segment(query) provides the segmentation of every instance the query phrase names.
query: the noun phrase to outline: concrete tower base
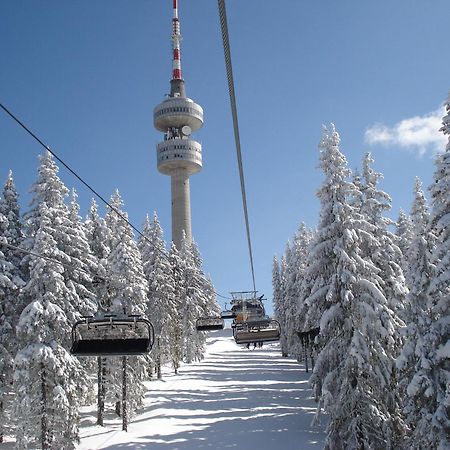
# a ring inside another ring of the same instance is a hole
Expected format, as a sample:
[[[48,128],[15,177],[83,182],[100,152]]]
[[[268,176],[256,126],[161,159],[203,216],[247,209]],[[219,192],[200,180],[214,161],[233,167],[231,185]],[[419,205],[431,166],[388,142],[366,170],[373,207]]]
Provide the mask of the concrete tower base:
[[[189,171],[183,168],[178,168],[173,170],[171,177],[172,214],[172,240],[178,249],[181,249],[182,236],[184,230],[188,243],[192,240],[191,219],[190,194]]]

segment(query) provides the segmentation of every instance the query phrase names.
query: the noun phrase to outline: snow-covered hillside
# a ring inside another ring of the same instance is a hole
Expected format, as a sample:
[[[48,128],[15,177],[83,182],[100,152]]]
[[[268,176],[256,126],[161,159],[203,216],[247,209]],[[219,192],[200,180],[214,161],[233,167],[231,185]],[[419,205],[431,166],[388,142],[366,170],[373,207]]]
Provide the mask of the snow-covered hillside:
[[[219,449],[298,450],[322,449],[325,437],[323,427],[312,427],[311,422],[315,409],[308,386],[308,375],[296,361],[281,357],[278,345],[267,346],[262,349],[250,350],[236,346],[231,336],[231,330],[227,329],[221,332],[210,333],[206,357],[201,363],[182,366],[178,375],[166,374],[163,381],[155,381],[147,383],[148,390],[143,411],[133,419],[128,432],[122,432],[120,420],[111,418],[107,420],[104,428],[95,425],[95,410],[87,408],[82,411],[81,442],[78,450],[109,449],[163,449],[178,450]]]

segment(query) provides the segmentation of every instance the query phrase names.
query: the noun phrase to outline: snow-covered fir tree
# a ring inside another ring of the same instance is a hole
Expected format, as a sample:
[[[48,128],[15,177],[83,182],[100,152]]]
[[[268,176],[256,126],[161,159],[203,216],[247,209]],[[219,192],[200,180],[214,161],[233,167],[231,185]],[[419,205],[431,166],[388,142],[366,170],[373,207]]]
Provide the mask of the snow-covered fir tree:
[[[187,241],[185,235],[183,237],[180,256],[183,260],[184,266],[184,274],[183,279],[185,295],[181,308],[182,315],[183,353],[183,360],[187,363],[198,361],[203,358],[203,354],[205,349],[206,337],[205,332],[196,332],[196,323],[198,318],[205,317],[218,316],[220,313],[220,309],[215,299],[214,289],[211,282],[205,275],[202,268],[202,260],[196,243]]]
[[[396,223],[396,227],[397,245],[399,247],[402,257],[401,262],[401,266],[406,279],[406,273],[408,270],[409,265],[408,263],[407,254],[413,235],[413,225],[410,216],[405,213],[403,209],[400,209],[398,218]]]
[[[174,313],[171,318],[170,329],[171,340],[170,343],[170,356],[175,374],[177,374],[181,362],[183,357],[183,302],[186,295],[184,279],[185,266],[184,261],[181,257],[174,243],[172,243],[169,253],[169,260],[171,265],[174,290],[174,297],[173,299]]]
[[[378,270],[378,280],[384,295],[387,299],[392,310],[402,316],[405,305],[405,299],[407,292],[406,284],[401,266],[402,255],[399,248],[396,244],[397,239],[393,233],[387,228],[394,223],[383,214],[391,209],[391,199],[389,195],[378,188],[379,181],[383,178],[382,174],[374,171],[371,166],[374,161],[370,153],[366,153],[363,160],[363,164],[361,184],[362,202],[360,211],[364,217],[372,226],[373,235],[375,239],[368,240],[367,244],[363,250],[372,260]],[[400,338],[398,338],[398,350],[401,344]],[[401,328],[400,320],[397,325]]]
[[[70,266],[66,271],[67,285],[71,284],[73,288],[76,292],[80,301],[79,310],[84,313],[93,313],[97,308],[97,302],[93,285],[93,280],[98,271],[97,265],[97,261],[92,252],[90,247],[86,229],[79,215],[79,206],[76,192],[73,188],[72,192],[68,217],[68,226],[65,231],[66,242],[65,251],[70,258]]]
[[[430,260],[434,267],[428,290],[426,309],[428,314],[429,326],[423,337],[423,344],[420,349],[416,349],[420,362],[407,389],[407,394],[415,406],[415,413],[413,429],[409,442],[410,448],[431,448],[441,450],[450,448],[450,340],[450,182],[450,95],[446,105],[447,114],[443,119],[443,126],[441,130],[449,139],[445,152],[437,157],[433,183],[430,187],[431,197],[431,227],[437,242]]]
[[[93,279],[93,288],[97,302],[97,312],[100,314],[106,312],[109,299],[107,275],[108,271],[108,257],[110,253],[111,235],[111,231],[107,226],[105,220],[99,216],[97,204],[93,198],[84,225],[86,235],[91,252],[95,262],[96,272]],[[107,386],[107,373],[108,363],[106,357],[97,357],[97,425],[104,426],[104,419],[105,405]]]
[[[127,215],[123,210],[123,203],[118,190],[111,198],[110,203],[114,210],[110,208],[107,214],[106,222],[111,231],[111,251],[108,257],[108,274],[109,278],[108,293],[109,311],[118,314],[135,314],[144,315],[146,311],[147,295],[148,286],[145,277],[140,253],[131,228],[127,220]],[[110,358],[112,366],[109,371],[112,381],[108,387],[108,396],[112,395],[117,407],[120,405],[123,422],[123,428],[126,429],[129,416],[133,414],[142,405],[145,389],[143,382],[147,377],[148,356],[139,356],[137,357],[121,357],[119,363],[119,358]],[[116,379],[120,373],[120,380]],[[123,386],[127,387],[126,392]]]
[[[275,318],[280,324],[281,331],[280,340],[280,345],[282,356],[286,357],[289,355],[288,338],[287,332],[288,328],[289,313],[287,299],[287,281],[286,283],[287,269],[286,256],[282,255],[278,268],[276,258],[274,261],[273,273],[274,293],[274,308]]]
[[[22,302],[26,305],[21,314],[17,328],[19,352],[16,357],[15,385],[18,422],[17,439],[23,448],[34,447],[38,441],[41,448],[72,448],[77,438],[78,428],[78,405],[85,386],[86,374],[76,358],[72,357],[67,350],[70,346],[71,326],[84,314],[93,313],[94,306],[92,294],[84,287],[80,287],[80,280],[90,277],[89,273],[75,275],[75,271],[83,271],[86,267],[84,261],[89,255],[78,255],[79,243],[84,238],[76,235],[76,226],[72,224],[68,207],[64,201],[68,191],[57,175],[58,169],[50,153],[46,152],[40,159],[37,181],[32,186],[33,197],[30,210],[25,216],[25,238],[23,245],[34,253],[23,257],[22,264],[28,280],[21,293]],[[40,410],[44,418],[41,422],[36,417]],[[32,380],[41,380],[33,384]]]
[[[17,340],[15,336],[15,330],[22,305],[18,301],[20,289],[24,284],[19,268],[19,264],[22,256],[18,250],[7,246],[19,247],[23,238],[17,193],[14,184],[11,171],[10,171],[3,190],[3,195],[0,199],[0,442],[2,442],[4,434],[13,431],[11,425],[15,422],[11,410],[13,371],[13,360],[17,350]]]
[[[150,319],[154,327],[155,333],[155,343],[151,353],[155,364],[158,379],[162,378],[161,364],[169,362],[171,354],[171,332],[173,319],[177,313],[175,305],[174,292],[175,294],[174,280],[171,267],[163,238],[163,232],[155,212],[152,222],[147,215],[142,232],[144,237],[139,237],[138,246],[142,256],[144,273],[149,287],[148,291],[147,310],[147,315]]]
[[[304,321],[305,317],[304,302],[302,295],[302,284],[305,278],[308,251],[314,234],[304,223],[301,223],[292,241],[292,245],[288,246],[289,251],[286,251],[286,288],[286,327],[287,343],[290,354],[298,358],[301,351],[300,342],[296,334],[298,331],[304,331]]]
[[[39,208],[40,226],[34,238],[33,252],[53,259],[49,260],[31,255],[28,261],[30,278],[23,290],[25,295],[30,301],[21,314],[17,328],[17,335],[20,349],[15,359],[15,381],[17,426],[16,437],[18,448],[73,449],[78,439],[79,402],[86,375],[77,359],[70,355],[66,348],[72,322],[69,318],[68,311],[71,317],[75,312],[67,306],[67,298],[73,298],[65,283],[63,266],[54,260],[59,252],[54,229],[54,210],[43,201]]]
[[[20,209],[18,200],[18,196],[14,182],[12,172],[10,171],[4,186],[2,196],[0,199],[0,213],[4,215],[8,221],[7,226],[3,231],[3,235],[7,240],[8,244],[19,248],[24,238],[22,222],[20,216]],[[19,250],[5,247],[3,251],[7,259],[18,269],[20,268],[20,263],[23,257],[23,253]]]
[[[283,336],[283,326],[285,314],[284,303],[284,295],[281,276],[280,264],[276,255],[273,259],[272,270],[272,286],[273,296],[274,316],[276,320],[280,323],[282,336]],[[283,356],[287,354],[282,350]]]
[[[407,393],[408,386],[411,382],[414,375],[420,368],[422,362],[421,358],[425,351],[424,344],[424,336],[430,325],[430,320],[427,307],[427,294],[432,274],[432,268],[430,257],[433,250],[434,238],[429,226],[429,214],[427,205],[420,180],[416,179],[414,190],[414,200],[411,213],[412,227],[411,231],[412,235],[405,257],[408,262],[406,276],[409,292],[407,296],[405,342],[400,355],[397,360],[397,366],[400,371],[399,384],[398,388],[403,402],[406,424],[414,430],[417,413],[417,409],[414,401]],[[415,443],[411,442],[408,448],[413,448]]]
[[[370,235],[372,227],[351,203],[350,199],[357,195],[355,184],[347,181],[350,174],[344,156],[339,149],[339,136],[333,127],[329,130],[325,129],[320,146],[320,165],[325,175],[325,181],[317,193],[322,205],[317,236],[311,250],[309,271],[314,281],[307,303],[310,323],[320,325],[318,340],[320,349],[311,379],[317,397],[330,416],[325,449],[359,449],[363,448],[386,449],[396,448],[401,417],[395,416],[396,411],[389,403],[392,397],[386,392],[390,385],[394,362],[392,354],[395,317],[373,273],[378,271],[369,258],[363,259],[362,247],[373,239]]]
[[[33,195],[30,210],[24,215],[25,223],[25,239],[23,243],[24,247],[29,250],[33,249],[37,233],[44,220],[48,226],[47,231],[53,238],[56,244],[52,257],[61,263],[65,269],[62,273],[65,281],[66,289],[64,300],[66,317],[70,323],[75,323],[81,315],[93,314],[96,307],[94,296],[89,289],[92,280],[90,252],[84,233],[81,227],[71,221],[69,209],[65,202],[69,191],[57,175],[59,169],[54,162],[51,154],[47,152],[40,157],[40,164],[38,168],[38,178],[31,188]],[[29,261],[32,255],[26,255],[21,262],[26,276],[29,270]],[[63,343],[68,348],[70,340],[70,332]],[[34,299],[24,298],[25,303],[28,304]]]

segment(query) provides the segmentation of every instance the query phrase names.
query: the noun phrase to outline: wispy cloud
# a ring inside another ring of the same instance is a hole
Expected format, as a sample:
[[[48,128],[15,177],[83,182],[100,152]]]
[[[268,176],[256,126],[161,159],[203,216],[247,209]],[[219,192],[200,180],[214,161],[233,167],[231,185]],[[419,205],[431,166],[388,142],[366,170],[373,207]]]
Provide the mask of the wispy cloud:
[[[442,125],[442,118],[445,114],[444,109],[444,105],[437,110],[422,116],[416,116],[404,119],[392,126],[388,126],[384,124],[380,123],[375,124],[366,130],[365,135],[365,141],[370,145],[379,144],[391,147],[396,146],[418,152],[420,156],[429,151],[434,153],[444,151],[447,139],[439,130]]]

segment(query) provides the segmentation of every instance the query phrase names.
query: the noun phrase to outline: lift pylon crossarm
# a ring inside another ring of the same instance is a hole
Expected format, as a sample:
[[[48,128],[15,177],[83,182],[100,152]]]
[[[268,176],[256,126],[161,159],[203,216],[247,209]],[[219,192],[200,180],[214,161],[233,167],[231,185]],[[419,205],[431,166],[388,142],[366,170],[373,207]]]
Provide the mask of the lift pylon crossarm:
[[[105,314],[100,316],[87,316],[75,323],[72,328],[72,342],[71,353],[76,356],[130,356],[147,354],[152,348],[154,341],[154,328],[150,321],[139,315],[127,315]]]
[[[205,317],[197,319],[196,323],[196,327],[197,331],[213,331],[222,330],[224,327],[224,321],[222,317]]]

